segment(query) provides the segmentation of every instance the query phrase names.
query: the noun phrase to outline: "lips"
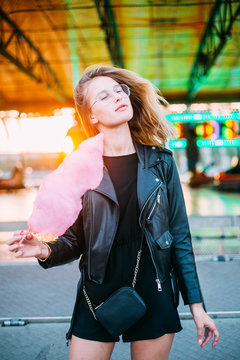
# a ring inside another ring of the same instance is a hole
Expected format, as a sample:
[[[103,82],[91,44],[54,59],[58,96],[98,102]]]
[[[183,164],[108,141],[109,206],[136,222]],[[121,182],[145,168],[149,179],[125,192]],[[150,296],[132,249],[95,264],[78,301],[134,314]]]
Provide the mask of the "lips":
[[[126,108],[129,106],[125,104],[120,105],[116,110],[115,108],[115,112],[121,109]]]

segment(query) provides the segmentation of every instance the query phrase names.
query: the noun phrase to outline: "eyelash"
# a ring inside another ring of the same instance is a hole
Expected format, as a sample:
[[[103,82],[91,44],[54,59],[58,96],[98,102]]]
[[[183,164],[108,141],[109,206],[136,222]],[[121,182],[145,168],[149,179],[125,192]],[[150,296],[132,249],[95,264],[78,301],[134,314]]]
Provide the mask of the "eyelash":
[[[107,98],[108,97],[110,96],[108,95],[106,95],[99,100],[103,100]]]

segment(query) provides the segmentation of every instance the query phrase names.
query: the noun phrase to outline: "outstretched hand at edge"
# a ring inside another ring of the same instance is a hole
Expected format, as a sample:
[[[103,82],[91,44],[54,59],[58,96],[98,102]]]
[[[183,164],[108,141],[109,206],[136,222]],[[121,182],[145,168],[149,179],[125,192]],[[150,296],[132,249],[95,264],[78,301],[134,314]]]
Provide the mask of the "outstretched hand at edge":
[[[220,336],[219,332],[216,327],[215,323],[211,317],[205,312],[201,304],[202,303],[194,303],[189,305],[195,324],[197,328],[197,334],[198,344],[203,348],[212,338],[214,335],[214,340],[212,344],[213,349],[215,347],[218,341]],[[203,337],[203,331],[205,328],[204,335],[204,340]]]

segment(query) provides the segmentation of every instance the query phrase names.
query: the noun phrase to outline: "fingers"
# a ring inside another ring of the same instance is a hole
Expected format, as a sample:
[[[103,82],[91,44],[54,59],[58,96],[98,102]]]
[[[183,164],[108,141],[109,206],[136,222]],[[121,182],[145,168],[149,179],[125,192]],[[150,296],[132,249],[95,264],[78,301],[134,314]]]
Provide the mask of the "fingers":
[[[20,250],[18,251],[14,253],[13,252],[14,257],[18,258],[22,257],[23,253],[23,252],[24,251]]]
[[[201,347],[204,347],[212,338],[214,335],[214,340],[212,346],[214,348],[218,342],[219,340],[220,335],[217,329],[218,328],[214,328],[215,324],[210,328],[206,328],[205,331],[205,338],[202,344],[201,343]]]
[[[33,235],[29,232],[26,230],[20,230],[22,231],[18,231],[14,232],[13,237],[7,239],[7,244],[10,245],[14,244],[14,243],[18,242],[22,243],[25,239],[30,240],[33,238]]]
[[[33,239],[33,235],[31,233],[27,232],[26,233],[22,235],[22,237],[20,241],[21,245],[25,240],[32,240]]]
[[[21,238],[21,236],[17,235],[14,234],[13,237],[12,237],[8,239],[7,240],[7,244],[10,245],[17,241],[19,241]]]
[[[214,334],[214,340],[212,346],[215,347],[218,341],[220,336],[218,331],[214,322],[204,310],[203,311],[200,315],[196,312],[197,311],[193,312],[194,319],[197,329],[197,334],[198,344],[202,347],[203,347],[210,341]],[[205,337],[203,342],[203,330],[205,327]]]
[[[33,235],[26,230],[21,230],[14,232],[13,237],[7,240],[8,248],[9,252],[11,252],[16,258],[23,257],[23,247],[22,243],[26,240],[31,240],[33,239]]]
[[[198,328],[197,326],[197,334],[198,344],[201,345],[202,345],[203,341],[203,327],[199,326]]]
[[[23,235],[24,235],[23,231],[16,231],[15,233],[14,231],[13,237],[12,237],[8,239],[7,240],[7,244],[10,245],[17,241],[20,241],[21,240]]]
[[[8,250],[15,256],[13,257],[21,257],[23,254],[23,252],[21,248],[23,246],[19,241],[14,243],[13,244],[8,246]]]
[[[214,340],[212,345],[213,349],[217,344],[219,340],[220,335],[218,330],[217,329],[217,328],[213,329],[212,331],[214,335]]]
[[[13,243],[13,244],[8,246],[8,250],[11,252],[15,252],[19,249],[20,245],[20,243],[18,242],[17,242]]]
[[[29,240],[33,239],[33,234],[28,232],[26,235],[26,239]]]
[[[9,252],[11,252],[15,257],[19,257],[23,255],[23,252],[21,248],[23,246],[21,241],[22,237],[23,236],[16,236],[10,239],[9,238],[8,244],[9,242],[8,247]]]
[[[204,347],[211,339],[213,335],[213,332],[211,331],[207,328],[205,329],[204,340],[201,346],[202,347]]]

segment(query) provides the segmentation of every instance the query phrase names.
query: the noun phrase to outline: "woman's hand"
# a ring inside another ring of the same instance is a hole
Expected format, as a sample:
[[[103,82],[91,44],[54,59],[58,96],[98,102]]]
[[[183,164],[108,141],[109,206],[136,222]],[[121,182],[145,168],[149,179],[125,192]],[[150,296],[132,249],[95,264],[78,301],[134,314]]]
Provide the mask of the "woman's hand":
[[[202,303],[194,303],[189,305],[195,323],[197,328],[197,334],[198,342],[201,347],[203,347],[210,341],[214,334],[214,340],[212,345],[213,349],[216,345],[219,339],[219,333],[214,322],[204,310],[201,304]],[[204,337],[204,341],[203,338],[203,329],[205,329]]]
[[[8,248],[9,250],[16,258],[33,257],[44,259],[48,257],[49,255],[49,250],[45,243],[40,241],[31,233],[27,231],[23,230],[22,231],[18,231],[13,234],[13,237],[7,240]]]

